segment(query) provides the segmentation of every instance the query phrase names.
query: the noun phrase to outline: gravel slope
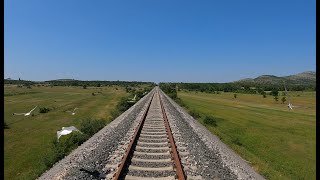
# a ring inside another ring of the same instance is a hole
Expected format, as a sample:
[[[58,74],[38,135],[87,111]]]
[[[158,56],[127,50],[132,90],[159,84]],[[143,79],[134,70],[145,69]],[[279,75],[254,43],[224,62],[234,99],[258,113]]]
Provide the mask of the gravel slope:
[[[39,180],[50,179],[96,179],[94,172],[95,171],[102,173],[104,167],[107,162],[108,156],[113,153],[116,149],[119,143],[123,140],[124,136],[127,132],[133,122],[141,116],[143,112],[141,110],[146,108],[148,102],[151,98],[152,93],[153,95],[153,90],[141,99],[134,105],[97,133],[63,159],[58,162],[49,170],[44,173],[38,178]],[[79,170],[82,168],[88,171],[93,172],[93,175]]]
[[[265,179],[257,173],[239,156],[219,140],[219,138],[211,133],[171,99],[161,91],[161,96],[174,137],[177,143],[178,150],[181,154],[182,164],[188,177],[212,180],[215,179]],[[76,149],[69,155],[57,163],[49,170],[42,174],[38,179],[100,179],[110,172],[106,170],[106,166],[112,159],[115,155],[119,154],[119,147],[123,146],[123,142],[128,141],[128,136],[137,122],[139,121],[150,100],[154,90],[141,99],[133,106],[97,133],[83,144]],[[79,171],[84,168],[87,172]]]
[[[222,143],[218,137],[214,135],[198,122],[183,109],[170,98],[161,91],[162,93],[161,95],[164,102],[164,106],[169,119],[171,122],[170,126],[174,126],[178,128],[183,139],[189,148],[190,156],[196,161],[197,173],[205,179],[265,179],[261,175],[256,172],[238,155],[232,150],[223,143]]]

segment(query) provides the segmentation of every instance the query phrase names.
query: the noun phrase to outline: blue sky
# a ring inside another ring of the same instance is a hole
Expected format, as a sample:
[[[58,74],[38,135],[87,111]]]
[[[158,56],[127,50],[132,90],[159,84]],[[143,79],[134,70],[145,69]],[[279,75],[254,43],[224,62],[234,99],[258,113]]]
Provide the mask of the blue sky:
[[[83,80],[115,80],[169,82],[227,82],[267,74],[282,76],[294,74],[306,71],[316,71],[316,41],[315,0],[266,0],[262,1],[252,0],[203,1],[187,0],[124,0],[120,1],[112,0],[97,0],[93,1],[81,0],[5,0],[4,5],[4,77],[16,79],[20,77],[29,80],[47,80],[63,78],[71,78]]]

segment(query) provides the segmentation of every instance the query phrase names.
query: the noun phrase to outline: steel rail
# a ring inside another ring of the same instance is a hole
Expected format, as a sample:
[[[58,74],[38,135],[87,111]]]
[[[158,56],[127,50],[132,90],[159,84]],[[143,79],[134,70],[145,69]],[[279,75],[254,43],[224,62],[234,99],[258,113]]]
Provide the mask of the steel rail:
[[[145,111],[142,117],[142,119],[139,124],[135,133],[132,140],[130,142],[127,149],[126,148],[125,156],[123,157],[119,167],[115,175],[114,176],[114,180],[116,180],[120,179],[123,174],[124,170],[124,166],[128,164],[129,158],[130,160],[129,156],[133,150],[132,148],[134,143],[136,142],[138,134],[140,134],[140,133],[148,112],[152,101],[155,94],[155,92],[154,92],[146,110]]]
[[[172,151],[171,152],[172,156],[173,156],[176,169],[176,172],[179,180],[185,180],[186,178],[181,164],[179,154],[177,153],[177,149],[175,143],[170,127],[166,114],[162,101],[160,95],[160,94],[158,91],[159,99],[163,116],[165,123],[166,129],[169,139]]]

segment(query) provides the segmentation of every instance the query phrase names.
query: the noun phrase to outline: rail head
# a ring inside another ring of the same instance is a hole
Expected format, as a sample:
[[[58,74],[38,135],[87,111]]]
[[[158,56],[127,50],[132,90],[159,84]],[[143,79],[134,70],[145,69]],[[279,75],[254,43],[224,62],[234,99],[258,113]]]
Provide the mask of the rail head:
[[[134,144],[137,138],[136,138],[141,130],[145,119],[146,119],[146,117],[155,93],[154,93],[151,98],[151,99],[148,104],[147,108],[144,113],[138,126],[137,129],[134,134],[133,138],[130,142],[123,158],[117,171],[114,176],[114,180],[116,180],[120,179],[123,174],[124,168],[127,164],[129,160],[129,156],[131,151],[132,151],[133,144]]]
[[[171,149],[170,155],[171,154],[173,159],[177,178],[180,180],[184,180],[187,178],[186,177],[181,164],[180,159],[171,130],[170,126],[161,98],[160,93],[158,89],[156,89],[156,90],[153,94],[150,101],[149,100],[147,108],[144,112],[139,123],[139,124],[136,129],[132,139],[129,144],[127,149],[126,150],[125,154],[122,159],[118,169],[114,176],[114,180],[123,179],[125,175],[125,171],[126,167],[130,164],[130,157],[133,150],[134,145],[137,141],[137,137],[138,137],[141,131],[145,121],[151,105],[151,103],[156,95],[157,94],[159,98],[160,106],[163,118],[166,131],[169,141]]]
[[[185,180],[186,178],[185,174],[182,167],[179,155],[177,151],[177,150],[173,136],[171,130],[169,122],[167,118],[165,110],[160,96],[160,93],[158,93],[161,107],[162,112],[165,123],[165,125],[168,135],[172,151],[173,152],[171,152],[174,159],[175,166],[176,168],[176,172],[179,180]]]

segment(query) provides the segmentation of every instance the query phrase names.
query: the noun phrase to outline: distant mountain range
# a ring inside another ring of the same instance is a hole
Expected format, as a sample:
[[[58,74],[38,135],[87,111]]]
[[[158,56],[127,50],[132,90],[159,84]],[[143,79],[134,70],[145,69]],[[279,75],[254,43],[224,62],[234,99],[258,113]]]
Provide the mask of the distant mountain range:
[[[280,77],[279,77],[272,75],[262,75],[256,78],[249,78],[243,79],[236,81],[233,82],[235,83],[247,83],[266,84],[281,84],[284,82],[288,83],[286,84],[299,85],[315,85],[316,83],[316,72],[310,71],[305,71],[307,72],[298,73],[298,74]]]

